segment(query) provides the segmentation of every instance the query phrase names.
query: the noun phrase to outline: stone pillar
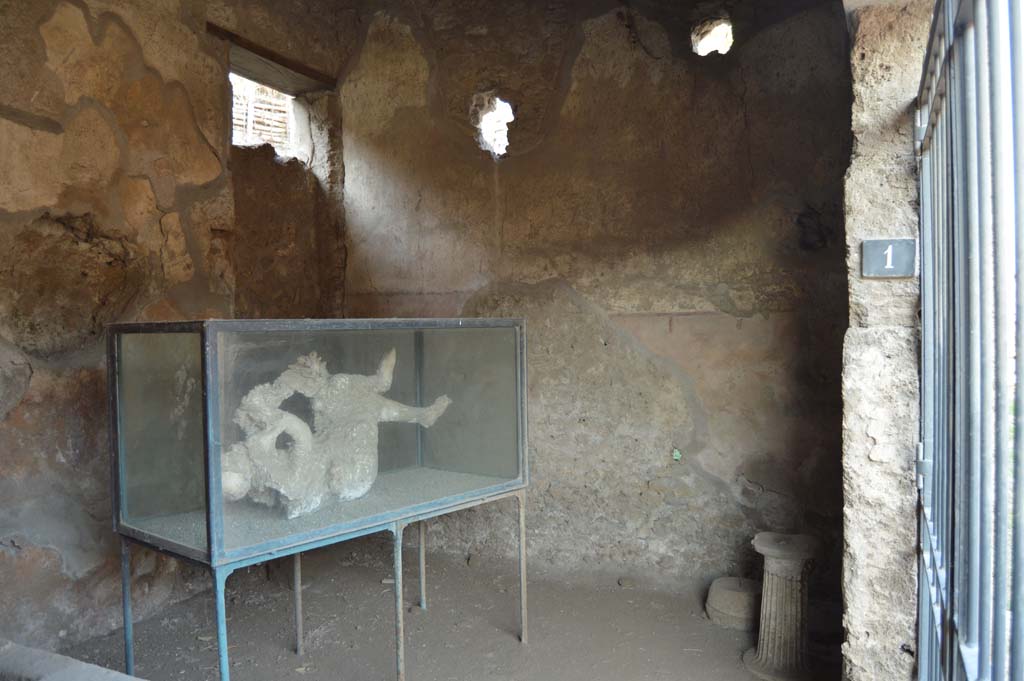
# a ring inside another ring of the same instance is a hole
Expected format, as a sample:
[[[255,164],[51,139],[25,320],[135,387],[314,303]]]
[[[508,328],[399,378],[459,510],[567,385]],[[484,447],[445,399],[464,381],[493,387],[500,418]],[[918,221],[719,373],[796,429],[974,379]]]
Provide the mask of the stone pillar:
[[[745,666],[759,678],[771,680],[801,680],[809,678],[810,666],[807,650],[807,587],[805,577],[807,562],[816,553],[817,539],[807,535],[790,535],[767,532],[757,533],[752,543],[756,551],[765,557],[758,646],[745,652],[743,659]]]
[[[917,237],[919,220],[917,165],[913,149],[915,101],[935,2],[928,0],[884,3],[847,0],[851,30],[850,57],[853,99],[851,119],[855,150],[845,180],[845,234],[847,250],[850,324],[845,336],[843,362],[843,592],[845,641],[843,645],[843,681],[910,681],[915,678],[917,595],[917,490],[915,484],[916,445],[919,438],[919,299],[917,278],[898,280],[862,279],[861,242],[868,237]]]

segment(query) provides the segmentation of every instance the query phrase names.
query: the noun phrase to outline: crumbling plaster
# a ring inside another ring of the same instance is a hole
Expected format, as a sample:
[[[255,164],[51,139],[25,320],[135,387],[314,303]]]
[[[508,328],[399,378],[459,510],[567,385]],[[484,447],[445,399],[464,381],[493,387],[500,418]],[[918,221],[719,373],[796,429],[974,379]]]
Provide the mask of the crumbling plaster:
[[[845,203],[851,325],[845,336],[843,373],[844,625],[847,635],[844,647],[844,678],[852,681],[913,679],[915,663],[917,500],[914,469],[919,432],[918,387],[918,280],[866,280],[860,277],[862,239],[918,236],[918,193],[913,141],[914,104],[931,18],[932,2],[918,1],[859,8],[850,14],[852,41],[850,56],[854,99],[852,109],[853,153],[845,184]]]
[[[424,8],[412,1],[368,13],[366,38],[341,84],[347,241],[346,312],[349,316],[500,315],[528,318],[532,479],[528,516],[531,551],[542,567],[628,571],[680,590],[723,573],[749,570],[753,561],[745,543],[756,529],[806,529],[823,537],[830,548],[817,573],[825,594],[838,592],[840,344],[847,317],[840,189],[849,145],[849,77],[844,16],[838,2],[805,8],[748,28],[730,55],[701,60],[681,48],[678,26],[621,6],[579,7],[566,3],[508,3],[500,12],[484,12],[480,3],[452,1]],[[473,93],[494,88],[516,108],[508,157],[496,162],[477,146],[468,116]],[[485,546],[511,551],[490,521],[502,512],[480,511],[435,524],[439,546],[471,552]]]
[[[248,265],[249,234],[237,231],[230,168],[230,103],[228,45],[207,33],[207,21],[226,21],[230,30],[255,42],[265,38],[276,20],[274,51],[337,74],[345,52],[334,43],[356,25],[342,14],[316,17],[307,3],[262,3],[264,10],[231,14],[239,3],[193,0],[0,1],[0,296],[0,405],[0,580],[18,587],[2,592],[0,609],[10,614],[0,625],[0,637],[50,647],[118,626],[120,596],[116,542],[110,530],[109,473],[102,326],[111,321],[231,317],[235,306],[235,265]],[[133,559],[133,587],[142,618],[167,601],[208,585],[176,562],[137,550]],[[308,95],[316,151],[309,164],[324,181],[341,177],[329,167],[339,152],[331,149],[330,96]],[[321,206],[333,229],[340,230],[340,189],[327,192],[335,203]],[[340,306],[341,287],[338,272],[327,281],[333,310]],[[263,272],[262,283],[283,290],[278,271]],[[247,11],[262,4],[247,1]]]
[[[205,20],[238,35],[268,51],[297,61],[309,68],[327,76],[336,76],[341,73],[359,44],[359,3],[354,0],[207,0]]]
[[[79,315],[37,329],[0,287],[1,335],[18,346],[0,376],[18,395],[0,430],[14,455],[3,460],[0,471],[22,486],[13,504],[0,504],[0,577],[27,585],[11,610],[33,618],[0,635],[46,645],[116,626],[117,589],[102,468],[106,453],[97,319],[158,319],[233,314],[237,230],[230,170],[226,46],[205,33],[207,20],[340,79],[338,92],[307,97],[318,141],[309,164],[326,191],[334,225],[347,224],[345,283],[335,287],[333,308],[354,316],[499,314],[529,319],[534,482],[529,501],[530,546],[541,567],[632,571],[676,588],[753,566],[746,542],[757,529],[802,529],[823,536],[830,551],[819,565],[820,592],[830,596],[838,564],[838,483],[840,342],[847,315],[840,191],[849,151],[849,69],[844,18],[839,3],[767,2],[737,13],[737,44],[729,55],[699,59],[688,52],[688,13],[653,4],[573,3],[371,2],[317,16],[315,2],[199,0],[0,1],[0,146],[19,172],[39,179],[0,197],[1,237],[12,242],[65,228],[67,236],[51,239],[58,261],[73,252],[80,262],[115,242],[131,290],[112,300],[80,299],[70,276],[39,305]],[[471,94],[493,88],[517,107],[509,158],[497,163],[477,147],[467,117]],[[430,528],[438,548],[510,550],[493,511],[470,512]],[[169,562],[140,551],[135,571],[142,616],[193,585]],[[46,30],[67,31],[79,47],[65,63],[47,52]],[[44,277],[7,248],[0,260],[1,277]],[[72,522],[60,531],[32,506],[42,494],[61,499],[50,508]],[[85,126],[112,134],[115,144],[89,151]],[[149,134],[150,122],[169,134]]]

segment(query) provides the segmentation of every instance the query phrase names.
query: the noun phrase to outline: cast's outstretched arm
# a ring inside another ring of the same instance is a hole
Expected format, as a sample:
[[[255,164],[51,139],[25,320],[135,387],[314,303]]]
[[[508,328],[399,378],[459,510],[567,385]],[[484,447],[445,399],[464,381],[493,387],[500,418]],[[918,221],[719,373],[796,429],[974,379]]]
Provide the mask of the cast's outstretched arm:
[[[380,364],[377,372],[374,377],[374,384],[372,389],[377,393],[381,394],[389,390],[392,384],[395,365],[396,365],[396,350],[393,348],[383,357]]]

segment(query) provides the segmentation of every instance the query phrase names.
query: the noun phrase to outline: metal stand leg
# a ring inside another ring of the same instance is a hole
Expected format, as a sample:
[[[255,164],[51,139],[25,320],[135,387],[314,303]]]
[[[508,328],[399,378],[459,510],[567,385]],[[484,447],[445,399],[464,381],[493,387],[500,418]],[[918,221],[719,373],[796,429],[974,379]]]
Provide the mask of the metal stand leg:
[[[219,665],[219,675],[220,681],[230,681],[226,624],[225,584],[230,571],[214,570],[213,574],[216,615]]]
[[[396,642],[396,657],[397,677],[398,681],[404,681],[405,677],[404,652],[404,617],[402,571],[402,533],[404,526],[400,523],[396,523],[392,529],[394,540],[393,551],[394,569]]]
[[[520,588],[520,614],[521,628],[520,639],[523,644],[528,643],[527,612],[527,592],[526,557],[525,489],[517,495],[519,515],[519,566]]]
[[[427,607],[426,590],[426,525],[424,520],[418,521],[419,539],[419,571],[420,593],[420,606],[424,611]]]
[[[123,603],[123,623],[125,666],[126,674],[130,676],[134,675],[134,659],[131,591],[131,556],[129,542],[121,536],[121,572]]]
[[[296,644],[296,654],[300,656],[304,654],[303,641],[302,591],[301,574],[301,553],[296,553],[293,557],[293,578],[294,600],[294,612]]]

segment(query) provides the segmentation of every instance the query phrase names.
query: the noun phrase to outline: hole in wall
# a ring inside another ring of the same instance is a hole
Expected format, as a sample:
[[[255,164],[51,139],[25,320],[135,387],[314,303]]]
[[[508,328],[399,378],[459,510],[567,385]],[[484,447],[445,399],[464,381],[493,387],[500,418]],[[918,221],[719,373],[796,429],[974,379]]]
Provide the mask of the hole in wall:
[[[232,144],[236,146],[257,146],[263,144],[271,144],[279,156],[291,158],[298,156],[295,113],[295,99],[290,95],[232,72],[229,76],[232,89]]]
[[[728,16],[719,15],[698,22],[692,30],[691,35],[692,50],[699,56],[706,56],[712,52],[727,54],[733,45],[733,31],[731,22]]]
[[[508,126],[515,118],[511,104],[499,97],[493,91],[475,95],[471,106],[470,115],[471,121],[478,130],[477,139],[481,149],[490,153],[496,158],[506,155],[509,143],[508,138]]]

